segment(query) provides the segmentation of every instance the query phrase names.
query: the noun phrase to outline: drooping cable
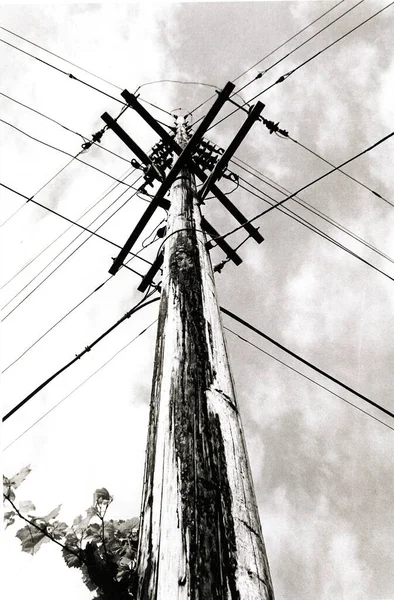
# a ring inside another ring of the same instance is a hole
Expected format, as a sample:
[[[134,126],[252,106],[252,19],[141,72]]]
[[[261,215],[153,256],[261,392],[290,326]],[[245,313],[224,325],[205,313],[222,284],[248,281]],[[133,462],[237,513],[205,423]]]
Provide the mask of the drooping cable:
[[[237,333],[231,329],[225,326],[224,329],[228,331],[240,339],[256,349],[261,352],[288,368],[294,372],[300,375],[307,380],[313,383],[351,406],[361,412],[388,428],[394,431],[394,428],[389,425],[383,421],[374,416],[355,404],[346,399],[315,380],[309,377],[300,371],[291,366],[268,352]]]
[[[394,282],[394,278],[387,273],[364,258],[343,244],[336,240],[327,233],[323,231],[300,215],[299,215],[287,207],[283,209],[279,206],[278,210],[287,216],[304,226],[311,231],[335,245],[379,273]],[[252,195],[273,206],[276,205],[265,198],[242,185],[239,186]],[[257,190],[261,193],[264,193],[268,198],[272,198],[260,190]],[[248,186],[254,187],[248,182]],[[327,218],[326,220],[330,223],[330,222]]]
[[[345,389],[390,417],[394,418],[394,413],[383,407],[336,378],[326,372],[289,349],[255,327],[245,320],[223,307],[219,307],[221,311],[228,316],[239,323],[265,339],[307,366]]]
[[[306,201],[298,196],[295,196],[293,201],[303,208],[314,214],[335,227],[347,235],[351,237],[390,262],[394,264],[394,259],[389,256],[372,244],[345,227],[319,209],[316,208]],[[281,194],[285,196],[292,193],[281,185],[279,188],[279,184],[244,161],[237,157],[236,160],[230,160],[233,164],[242,169],[263,183]],[[270,196],[240,176],[240,179],[246,182],[252,187],[274,202],[276,201]],[[287,207],[287,211],[292,212]],[[252,168],[255,172],[251,171]]]
[[[128,347],[140,337],[154,325],[158,321],[156,319],[145,328],[131,340],[121,348],[114,354],[104,363],[70,392],[59,401],[50,409],[40,417],[34,422],[16,438],[3,449],[3,451],[7,450],[11,446],[54,410],[67,399],[72,395],[97,374],[111,362],[123,351]]]
[[[80,353],[75,356],[74,358],[48,378],[20,402],[9,411],[2,419],[3,423],[14,414],[32,398],[51,382],[86,354],[86,353],[91,351],[97,344],[114,330],[128,318],[143,308],[159,300],[159,298],[146,299],[146,296],[127,312],[114,324],[97,338]]]
[[[262,216],[284,204],[284,203],[298,195],[298,194],[341,168],[346,165],[375,148],[392,137],[394,132],[392,132],[385,136],[375,143],[351,158],[337,166],[300,188],[296,191],[277,203],[246,222],[247,223],[251,223]],[[237,227],[217,239],[224,239],[244,227],[245,223]]]

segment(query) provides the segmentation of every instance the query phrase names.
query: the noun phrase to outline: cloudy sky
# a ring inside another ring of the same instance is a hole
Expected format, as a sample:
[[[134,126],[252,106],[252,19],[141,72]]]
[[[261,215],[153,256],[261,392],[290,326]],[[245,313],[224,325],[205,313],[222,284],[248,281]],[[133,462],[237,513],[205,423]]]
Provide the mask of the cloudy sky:
[[[394,600],[392,542],[394,534],[393,469],[394,431],[346,403],[345,399],[393,428],[391,419],[225,317],[224,325],[341,397],[335,396],[228,332],[228,342],[277,600]],[[393,138],[346,166],[346,171],[371,190],[337,172],[300,193],[300,203],[288,202],[292,215],[274,210],[256,222],[266,240],[259,246],[250,239],[240,250],[242,266],[227,264],[217,279],[220,303],[269,335],[376,402],[393,411],[393,235]],[[260,2],[246,3],[1,5],[0,38],[119,99],[120,90],[140,88],[141,97],[168,112],[146,105],[158,119],[172,126],[171,110],[191,111],[215,91],[234,79],[239,86],[252,82],[240,95],[247,101],[389,3],[369,0],[361,3],[345,0],[336,6],[330,2]],[[60,402],[157,318],[157,303],[127,321],[14,415],[2,426],[2,469],[9,477],[30,462],[33,471],[20,489],[20,499],[32,500],[43,515],[62,502],[62,518],[69,522],[91,504],[93,490],[104,485],[114,496],[111,518],[129,518],[139,512],[155,333],[154,325],[70,396]],[[1,224],[23,206],[2,228],[2,391],[3,414],[86,347],[139,300],[139,276],[124,268],[10,367],[28,347],[109,277],[107,272],[118,249],[69,225],[62,219],[1,188]],[[268,207],[262,198],[282,200],[281,188],[294,192],[331,168],[301,147],[301,143],[337,166],[393,131],[394,59],[392,45],[394,7],[390,7],[263,94],[264,116],[277,122],[300,144],[273,135],[256,123],[230,167],[248,182],[234,191],[230,197],[249,219]],[[37,194],[48,181],[70,161],[70,157],[29,138],[15,128],[75,156],[83,141],[103,126],[100,116],[105,110],[115,117],[122,107],[117,101],[1,42],[1,182],[80,223],[95,229],[123,205],[99,232],[121,246],[147,205],[132,189],[75,160]],[[35,557],[21,553],[11,527],[3,537],[4,592],[16,598],[87,600],[91,595],[76,572],[67,569],[57,549],[47,543]],[[131,172],[129,152],[111,131],[103,136],[102,145],[125,160],[94,146],[79,158],[118,179]],[[130,109],[119,121],[146,151],[158,140]],[[210,139],[222,146],[228,144],[245,118],[239,111],[209,132]],[[205,206],[207,216],[222,234],[237,225],[214,199]],[[380,272],[294,220],[294,213],[376,267]],[[242,77],[237,77],[332,7],[332,11]],[[353,10],[275,66],[269,67],[353,6]],[[145,235],[155,230],[166,214],[158,210]],[[138,258],[129,265],[143,275],[148,265]],[[78,66],[71,65],[12,34],[17,34]],[[157,244],[141,252],[147,260],[154,258]],[[228,239],[234,247],[246,236],[239,232]],[[50,121],[15,102],[25,104],[56,121]],[[14,441],[57,403],[58,407]],[[222,190],[232,192],[234,184],[222,180]],[[131,186],[140,175],[136,171],[125,180]],[[199,119],[210,104],[206,104],[192,115]],[[224,259],[215,249],[213,263]]]

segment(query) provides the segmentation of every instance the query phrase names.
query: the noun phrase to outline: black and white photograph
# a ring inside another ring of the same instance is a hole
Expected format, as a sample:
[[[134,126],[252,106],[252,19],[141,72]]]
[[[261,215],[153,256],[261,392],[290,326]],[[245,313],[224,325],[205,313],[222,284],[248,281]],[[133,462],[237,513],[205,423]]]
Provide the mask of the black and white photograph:
[[[388,0],[167,2],[0,3],[0,320],[1,467],[3,482],[1,597],[16,600],[293,600],[394,600],[394,42],[394,3]]]

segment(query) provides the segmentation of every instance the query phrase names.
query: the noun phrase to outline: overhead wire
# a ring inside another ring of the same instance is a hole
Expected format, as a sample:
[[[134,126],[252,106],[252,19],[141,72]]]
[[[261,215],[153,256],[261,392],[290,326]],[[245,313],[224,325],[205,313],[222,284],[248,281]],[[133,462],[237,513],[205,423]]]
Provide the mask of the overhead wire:
[[[122,246],[97,233],[96,231],[93,231],[68,217],[33,199],[28,197],[14,189],[0,182],[0,186],[1,186],[18,195],[29,200],[29,201],[51,213],[61,218],[69,223],[74,226],[81,229],[86,232],[104,241],[117,248],[121,249]]]
[[[293,201],[303,208],[316,215],[320,218],[332,225],[347,235],[351,237],[390,262],[394,264],[394,259],[389,256],[376,247],[341,224],[337,221],[298,196],[295,196]],[[279,187],[278,183],[264,175],[237,157],[236,160],[231,160],[233,163],[266,185],[283,195],[287,195],[291,192],[282,186]],[[274,202],[275,202],[274,198],[264,192],[239,175],[241,180],[245,182]],[[286,207],[284,208],[292,214],[296,214],[291,211]],[[257,172],[255,174],[249,169],[252,168]],[[248,169],[245,165],[246,165],[250,168]]]
[[[131,340],[121,348],[97,369],[70,392],[65,396],[38,419],[34,422],[26,429],[16,438],[3,449],[3,451],[7,450],[11,446],[54,410],[61,404],[78,390],[86,383],[102,370],[106,366],[135,341],[140,337],[154,325],[158,321],[156,319],[146,327],[138,334]]]
[[[32,58],[66,76],[107,97],[122,105],[127,106],[127,104],[121,100],[102,90],[88,83],[72,74],[67,72],[60,68],[30,53],[11,43],[4,40],[5,39],[0,38],[0,43],[3,43]]]
[[[341,169],[337,170],[344,175],[369,191],[374,195],[388,204],[394,208],[394,203],[391,202],[384,197],[379,193],[367,185]],[[292,137],[289,135],[286,137],[296,144],[301,147],[314,156],[333,167],[336,166],[318,153]]]
[[[294,372],[300,375],[307,380],[313,383],[351,406],[361,412],[388,428],[394,431],[394,428],[389,425],[350,401],[313,379],[268,352],[262,348],[258,346],[226,326],[223,328],[228,331],[240,339],[248,344],[276,361]]]
[[[364,2],[364,0],[360,0],[332,21],[318,31],[284,56],[271,65],[261,73],[258,74],[254,79],[247,83],[238,90],[238,92],[243,90],[250,85],[257,79],[264,75],[272,69],[305,45],[337,22]]]
[[[30,40],[0,25],[0,29],[30,44],[51,55],[73,66],[98,79],[119,90],[123,89],[115,84],[88,70],[53,52]]]
[[[292,211],[287,207],[284,208],[289,212],[284,212],[281,208],[277,209],[282,212],[307,228],[346,252],[356,258],[360,261],[381,274],[390,280],[394,282],[394,277],[393,277],[364,258],[343,244],[336,240],[328,234],[320,229],[315,225],[306,220],[305,218]],[[277,205],[271,203],[265,198],[263,198],[254,192],[244,186],[240,185],[241,188],[269,204],[274,208]],[[249,186],[256,187],[251,184],[247,182]],[[259,190],[260,193],[265,193]]]
[[[393,1],[366,19],[326,46],[291,70],[280,77],[274,82],[248,100],[244,105],[249,104],[260,96],[280,83],[284,82],[288,78],[313,60],[324,53],[330,48],[367,23],[387,9],[391,7],[394,3]],[[208,131],[220,124],[238,111],[242,107],[237,107],[237,108],[215,123],[211,125]],[[195,123],[199,122],[199,118]]]
[[[389,139],[394,135],[394,131],[385,136],[370,146],[344,162],[330,170],[298,189],[298,190],[254,217],[248,220],[243,224],[237,227],[225,234],[215,239],[224,239],[230,235],[243,228],[246,223],[251,223],[262,216],[284,204],[284,203],[298,195],[301,192],[310,187],[341,168],[375,148]]]
[[[221,312],[225,314],[242,325],[265,339],[291,356],[325,377],[333,382],[374,407],[385,414],[393,418],[394,418],[394,413],[377,403],[373,401],[350,386],[341,381],[289,349],[266,334],[245,320],[224,307],[220,307]]]
[[[21,353],[11,362],[5,367],[1,373],[3,374],[10,368],[14,365],[33,348],[52,331],[70,315],[77,309],[81,306],[91,297],[96,293],[102,289],[109,281],[114,279],[112,275],[109,277],[96,287],[80,301],[70,309],[59,319],[52,325],[42,334],[37,338]],[[137,257],[137,254],[135,254],[123,265],[137,275],[142,278],[145,276],[136,271],[128,266],[131,261]]]
[[[84,151],[81,151],[75,156],[66,151],[41,140],[29,134],[23,130],[8,122],[0,118],[0,122],[1,122],[14,129],[36,142],[37,142],[56,151],[71,157],[72,159],[77,161],[106,176],[117,182],[127,186],[132,189],[136,189],[130,185],[124,182],[118,178],[114,176],[94,165],[90,163],[84,161],[77,157]]]
[[[323,13],[318,17],[309,23],[304,27],[292,36],[279,45],[273,50],[266,55],[261,59],[232,80],[233,83],[242,77],[247,73],[276,52],[294,39],[306,30],[325,16],[344,2],[346,0],[341,0],[328,10]],[[190,114],[192,114],[201,107],[216,96],[213,95],[207,99],[192,110]]]
[[[3,289],[36,260],[41,256],[70,230],[74,225],[70,225],[60,234],[56,237],[39,252],[32,258],[27,261],[16,273],[2,285],[0,289]],[[89,206],[80,216],[75,219],[77,223],[92,210],[98,206],[108,195],[114,191],[119,184],[113,182],[101,196],[101,197]],[[134,173],[136,169],[130,167],[121,177],[125,179]]]
[[[159,300],[159,298],[154,298],[148,299],[146,294],[144,298],[135,305],[128,311],[124,315],[90,344],[81,352],[65,365],[48,378],[36,388],[6,414],[2,419],[3,423],[7,420],[21,408],[38,393],[56,378],[70,367],[87,353],[91,351],[94,347],[128,318],[143,308]]]
[[[5,367],[1,373],[3,374],[11,367],[15,364],[42,340],[46,335],[52,331],[71,314],[93,295],[104,287],[109,281],[113,279],[112,275],[95,288],[72,308],[43,333],[26,349],[20,354],[10,363]],[[125,262],[122,266],[126,268],[143,279],[145,276],[128,266],[132,260],[136,258],[140,258],[139,253],[157,240],[155,239],[147,244],[144,243],[150,238],[153,232],[151,232],[142,243],[141,249],[136,253],[129,253],[133,255],[127,262]],[[154,228],[157,230],[161,223]],[[157,287],[152,284],[151,285],[157,289]],[[149,261],[147,261],[151,265]]]
[[[91,234],[84,240],[60,263],[32,290],[14,307],[8,312],[2,320],[5,320],[38,289],[40,288],[42,284],[46,281],[72,256],[93,236]],[[97,231],[102,227],[120,210],[128,203],[130,199],[136,195],[135,191],[132,196],[126,199],[126,201],[113,212],[96,230]],[[11,301],[15,299],[29,284],[36,279],[38,275],[42,273],[47,267],[45,267],[40,272],[13,297]],[[104,213],[124,194],[122,193],[118,198],[113,201],[111,205],[102,211],[90,224],[94,223]],[[77,239],[82,235],[82,232],[73,240],[55,257],[51,260],[50,264],[57,258]],[[140,257],[145,262],[150,262]]]

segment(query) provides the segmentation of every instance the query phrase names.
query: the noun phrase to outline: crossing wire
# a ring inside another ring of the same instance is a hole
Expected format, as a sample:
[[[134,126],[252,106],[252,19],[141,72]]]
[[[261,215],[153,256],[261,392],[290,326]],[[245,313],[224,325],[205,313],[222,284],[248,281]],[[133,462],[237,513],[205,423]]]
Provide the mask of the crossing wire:
[[[257,98],[280,83],[284,82],[288,78],[306,65],[352,33],[390,7],[394,4],[394,1],[384,7],[338,38],[304,61],[292,70],[278,78],[277,80],[265,88],[247,101],[244,106],[250,103]],[[210,127],[207,131],[218,125],[240,110],[240,106],[212,125]],[[198,123],[200,119],[194,123]]]
[[[326,372],[315,365],[284,346],[248,322],[224,307],[220,307],[220,310],[225,314],[242,325],[265,339],[291,356],[307,366],[335,383],[345,389],[390,417],[394,418],[394,413],[393,413],[354,389]]]
[[[6,366],[2,372],[3,374],[10,368],[14,365],[34,347],[61,323],[70,315],[77,309],[81,306],[91,297],[100,290],[111,280],[113,280],[113,276],[110,276],[94,289],[87,295],[69,310],[59,319],[42,334],[32,343],[20,354],[10,363]],[[133,259],[137,257],[137,255],[134,255],[123,265],[137,275],[142,279],[145,276],[128,266]]]
[[[78,246],[58,265],[32,290],[2,319],[5,320],[38,289],[46,281],[72,256],[92,237],[92,233]],[[120,210],[137,194],[135,193],[130,197],[107,218],[97,229],[96,232],[102,227]],[[73,240],[52,260],[50,264],[76,240],[83,233],[81,233]],[[12,300],[22,292],[37,276],[43,272],[47,267],[44,267],[39,274],[34,277],[33,280],[28,283]],[[93,223],[108,210],[108,207],[93,220],[90,225]],[[112,206],[126,191],[124,191],[110,206]],[[141,257],[144,262],[150,263]]]
[[[43,389],[51,382],[70,367],[87,353],[91,351],[94,347],[128,318],[143,308],[159,300],[159,297],[148,299],[146,296],[127,312],[115,323],[97,338],[81,352],[78,354],[69,362],[43,382],[7,413],[2,419],[3,423],[7,420],[21,408],[38,393]]]
[[[122,88],[101,77],[82,67],[57,54],[26,38],[0,25],[0,29],[32,45],[53,56],[73,66],[98,79],[119,90],[122,90]]]
[[[300,371],[291,366],[268,352],[237,333],[224,325],[224,329],[228,331],[240,339],[256,349],[261,352],[300,375],[304,378],[345,402],[359,411],[370,417],[381,424],[390,429],[394,432],[394,428],[389,425],[361,408],[328,388],[315,380],[309,377]]]
[[[394,259],[389,256],[347,228],[342,225],[337,221],[327,215],[322,211],[314,207],[309,203],[297,196],[293,199],[298,205],[319,217],[337,228],[379,255],[394,264]],[[230,160],[233,164],[242,169],[263,183],[283,195],[291,194],[289,193],[291,192],[282,186],[278,187],[279,184],[265,175],[255,169],[243,161],[238,156],[235,160]],[[245,182],[254,189],[258,191],[274,202],[274,198],[273,198],[245,179],[239,176],[241,180]],[[256,172],[255,174],[249,169],[253,168]],[[261,199],[265,201],[262,197]]]
[[[284,60],[290,56],[296,51],[305,45],[310,41],[319,35],[324,31],[330,27],[335,23],[352,11],[365,1],[364,0],[361,0],[351,7],[328,24],[317,32],[288,53],[280,59],[258,74],[254,79],[247,83],[238,90],[238,92],[243,90],[256,80],[260,78]]]
[[[339,169],[339,172],[355,182],[369,191],[377,197],[385,202],[394,208],[394,203],[391,202],[384,197],[379,193],[374,190],[365,184],[343,170]],[[288,135],[287,137],[293,142],[307,151],[322,161],[329,165],[333,167],[335,165],[329,161],[315,151]]]
[[[131,340],[121,348],[114,354],[95,371],[84,380],[75,388],[58,402],[50,409],[40,417],[34,422],[16,438],[9,444],[5,447],[3,451],[7,450],[11,446],[54,410],[67,399],[72,395],[97,374],[118,356],[122,352],[140,337],[154,325],[158,321],[156,319],[145,328]]]
[[[37,259],[41,256],[60,239],[71,229],[73,225],[70,225],[60,234],[54,239],[44,248],[37,254],[32,258],[25,263],[14,275],[2,285],[0,289],[3,289],[17,277],[21,273]],[[99,204],[120,184],[114,183],[104,192],[102,196],[87,208],[76,220],[78,222]],[[136,169],[129,168],[122,176],[122,178],[125,179],[134,173]]]
[[[282,43],[269,53],[257,62],[242,73],[232,80],[233,83],[242,77],[247,73],[287,44],[298,36],[333,10],[342,4],[346,0],[341,0],[328,10],[323,13],[307,25],[292,36]],[[209,101],[215,97],[215,95],[213,95],[200,104],[194,109],[189,113],[192,114],[201,107]]]
[[[97,167],[78,158],[78,155],[74,156],[68,152],[64,150],[52,145],[29,134],[23,130],[8,122],[0,118],[0,122],[1,122],[14,129],[36,142],[68,156],[71,156],[73,160],[76,160],[81,163],[108,177],[117,182],[127,186],[132,189],[137,189],[132,186],[117,178],[103,170]]]
[[[289,213],[284,212],[280,207],[278,210],[295,220],[323,238],[332,243],[354,257],[392,281],[394,281],[394,278],[359,255],[345,246],[317,227],[296,213],[285,207],[285,210],[289,210]],[[276,205],[271,203],[254,192],[253,192],[244,186],[240,185],[241,188],[269,204],[274,208]],[[260,189],[259,193],[264,193]],[[248,181],[248,185],[252,185]]]
[[[385,136],[375,143],[351,158],[337,166],[300,188],[296,191],[274,205],[250,219],[243,224],[235,228],[222,236],[215,239],[224,239],[244,227],[246,223],[251,223],[262,216],[284,204],[284,203],[298,195],[301,192],[310,187],[341,168],[346,165],[375,148],[392,137],[394,132],[392,132]]]
[[[34,55],[0,38],[0,42],[1,42],[9,46],[55,70],[101,94],[121,104],[127,109],[128,104],[113,96],[77,77]],[[35,46],[48,53],[81,70],[119,90],[124,89],[95,74],[62,57],[23,37],[15,33],[10,30],[0,26],[1,29],[22,40]],[[171,113],[141,98],[140,99],[144,102],[150,104],[159,110],[167,114],[172,116]],[[165,123],[164,125],[168,127]]]

